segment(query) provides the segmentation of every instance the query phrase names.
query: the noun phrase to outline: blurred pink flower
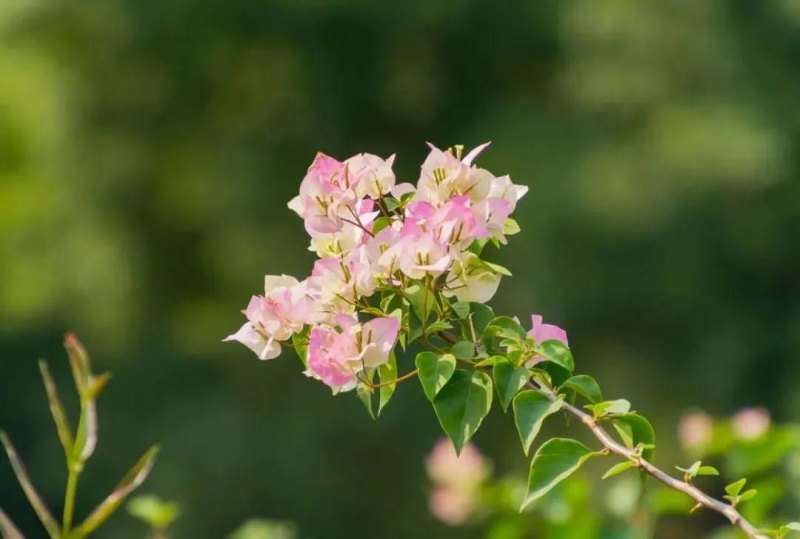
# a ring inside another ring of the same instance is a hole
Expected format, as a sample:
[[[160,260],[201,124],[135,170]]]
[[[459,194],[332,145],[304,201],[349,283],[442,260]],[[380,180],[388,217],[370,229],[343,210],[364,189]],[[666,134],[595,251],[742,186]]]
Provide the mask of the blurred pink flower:
[[[768,410],[762,407],[749,407],[741,410],[734,415],[731,420],[733,429],[735,435],[744,440],[752,440],[762,437],[768,430],[771,423],[771,419]]]
[[[460,456],[456,455],[454,447],[448,439],[442,438],[436,444],[426,460],[426,469],[434,486],[430,494],[429,505],[432,514],[447,524],[457,525],[466,521],[473,511],[479,499],[481,485],[489,477],[491,465],[488,460],[470,443],[464,446]]]
[[[678,438],[684,450],[690,451],[703,451],[711,443],[713,434],[713,420],[711,416],[702,411],[695,411],[684,414],[681,418],[678,425]]]

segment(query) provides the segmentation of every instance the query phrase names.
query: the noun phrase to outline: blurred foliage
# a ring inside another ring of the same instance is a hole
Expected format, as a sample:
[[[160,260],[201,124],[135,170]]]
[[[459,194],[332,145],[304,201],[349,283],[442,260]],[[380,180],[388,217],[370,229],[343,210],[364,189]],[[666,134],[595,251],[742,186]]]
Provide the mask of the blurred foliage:
[[[523,231],[497,260],[514,272],[494,301],[497,312],[542,312],[569,330],[572,346],[610,394],[621,392],[659,425],[671,425],[676,411],[694,402],[722,415],[744,404],[764,404],[779,418],[797,418],[800,341],[800,185],[798,181],[800,8],[794,0],[594,0],[509,2],[424,0],[368,2],[305,0],[111,0],[96,2],[4,0],[0,5],[0,233],[0,425],[12,432],[47,500],[60,497],[61,471],[49,457],[59,444],[48,428],[32,363],[41,355],[55,356],[63,329],[76,329],[116,373],[115,391],[104,396],[100,429],[113,455],[98,455],[82,481],[91,498],[78,500],[78,511],[113,486],[112,470],[129,465],[144,438],[161,440],[164,448],[150,486],[188,510],[174,528],[175,537],[219,537],[255,513],[293,520],[308,537],[348,537],[357,521],[361,537],[455,536],[426,515],[422,458],[437,429],[420,390],[400,388],[392,408],[374,425],[351,398],[330,399],[324,388],[305,383],[293,358],[259,364],[244,350],[217,342],[241,323],[237,312],[261,286],[263,273],[306,274],[310,265],[301,224],[285,207],[318,148],[342,158],[361,151],[398,155],[398,176],[414,181],[427,139],[442,146],[494,141],[480,164],[533,188],[517,212]],[[511,469],[524,469],[512,427],[493,413],[480,437],[494,460]],[[37,529],[7,467],[0,467],[0,500],[24,530]],[[142,527],[129,519],[112,519],[109,537],[138,537]]]
[[[448,494],[464,509],[450,526],[485,527],[487,539],[520,539],[534,536],[546,539],[578,539],[599,537],[641,539],[648,537],[734,539],[743,535],[720,515],[703,509],[694,508],[692,499],[632,470],[604,479],[601,488],[593,488],[587,472],[568,479],[534,504],[532,509],[520,514],[519,507],[526,490],[524,475],[514,475],[498,478],[479,476],[480,486],[464,485],[460,478],[466,473],[461,468],[476,467],[473,463],[460,462],[453,453],[448,468],[428,470],[431,482],[430,502],[432,513],[447,523],[448,513],[438,490],[442,489],[442,475],[449,481]],[[725,485],[745,475],[758,494],[738,507],[744,516],[764,530],[778,528],[800,513],[800,424],[769,425],[769,415],[764,426],[740,420],[746,409],[730,419],[722,419],[708,425],[708,432],[695,428],[692,436],[679,436],[684,444],[677,458],[688,462],[699,458],[720,468],[720,477],[696,477],[690,480],[709,495],[719,498]],[[593,468],[610,468],[614,457],[596,459]],[[673,470],[671,474],[677,478],[681,475]],[[484,458],[478,453],[472,460]],[[431,454],[441,450],[437,446]]]

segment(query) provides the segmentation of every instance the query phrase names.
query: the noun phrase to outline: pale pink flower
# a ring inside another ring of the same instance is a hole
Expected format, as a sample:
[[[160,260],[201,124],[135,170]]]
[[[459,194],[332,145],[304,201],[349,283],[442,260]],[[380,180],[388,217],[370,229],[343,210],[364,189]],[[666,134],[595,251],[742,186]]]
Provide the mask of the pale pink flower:
[[[325,234],[337,232],[342,228],[342,217],[351,216],[358,200],[354,187],[355,178],[351,177],[347,166],[333,158],[319,152],[301,183],[299,195],[290,201],[288,206],[304,219],[304,224],[307,231],[312,237],[317,234]]]
[[[375,290],[377,283],[372,271],[370,258],[366,246],[357,247],[342,257],[337,258],[331,257],[318,259],[315,263],[312,272],[315,285],[319,288],[322,302],[330,305],[353,304],[361,298],[370,296]],[[353,308],[344,308],[348,313]]]
[[[691,452],[702,452],[708,447],[712,440],[714,423],[712,417],[704,411],[695,411],[684,414],[681,418],[678,425],[678,438],[684,450]]]
[[[438,208],[428,202],[420,201],[410,203],[406,208],[406,218],[403,225],[403,233],[420,235],[427,232],[432,233],[436,240],[443,245],[452,245],[464,248],[470,245],[477,238],[491,236],[485,228],[478,225],[474,214],[471,208],[470,198],[466,195],[460,195],[450,199]]]
[[[280,342],[289,339],[293,334],[302,330],[303,325],[316,322],[319,309],[319,295],[306,281],[300,282],[289,276],[265,276],[265,296],[252,296],[249,306],[243,311],[248,321],[235,333],[226,338],[225,341],[237,340],[255,352],[260,359],[271,359],[278,356],[281,350]]]
[[[528,334],[536,344],[549,340],[557,340],[562,342],[566,345],[568,345],[568,340],[566,331],[559,327],[551,324],[544,324],[542,315],[532,315],[532,327]]]
[[[473,209],[477,222],[482,229],[486,230],[488,236],[498,238],[502,244],[508,243],[503,232],[503,227],[513,210],[513,204],[504,198],[496,197],[476,201],[473,206]]]
[[[325,233],[314,232],[312,235],[309,250],[314,251],[319,257],[338,257],[346,254],[365,243],[372,237],[371,233],[374,221],[380,212],[375,210],[375,202],[369,198],[357,201],[354,207],[354,215],[342,220],[341,228],[335,232]]]
[[[381,317],[360,325],[354,316],[338,315],[335,319],[335,325],[317,325],[311,328],[308,351],[308,370],[310,375],[319,379],[329,386],[341,391],[353,388],[358,374],[365,368],[377,367],[387,362],[399,331],[399,321],[392,317]]]
[[[376,279],[385,281],[391,279],[393,274],[399,269],[400,248],[390,249],[401,241],[401,234],[400,230],[402,225],[398,220],[379,232],[373,237],[368,240],[366,244],[367,257],[371,262],[372,273]]]
[[[394,257],[397,262],[402,273],[413,279],[421,279],[428,275],[437,276],[444,272],[449,266],[451,261],[448,246],[440,243],[431,232],[418,234],[404,231],[401,232],[400,241],[389,249],[387,257]]]
[[[385,160],[375,155],[363,153],[347,159],[345,162],[354,181],[356,195],[360,198],[367,197],[377,199],[391,191],[395,184],[395,175],[392,169],[395,154]]]
[[[472,161],[482,149],[486,147],[487,143],[470,152],[462,161],[451,150],[443,151],[430,144],[431,151],[422,165],[421,172],[417,187],[416,199],[430,202],[437,206],[442,204],[454,196],[469,195],[472,200],[479,200],[484,198],[488,195],[494,175],[485,170],[472,167]]]
[[[744,440],[752,440],[757,439],[764,435],[768,430],[771,423],[771,419],[768,410],[762,407],[749,407],[741,410],[734,415],[731,421],[735,435]]]
[[[547,340],[556,340],[560,341],[568,346],[567,332],[560,327],[550,324],[544,324],[542,315],[532,315],[532,327],[527,334],[534,342],[534,344],[538,345]],[[545,359],[542,355],[538,355],[526,362],[526,366],[531,366]]]

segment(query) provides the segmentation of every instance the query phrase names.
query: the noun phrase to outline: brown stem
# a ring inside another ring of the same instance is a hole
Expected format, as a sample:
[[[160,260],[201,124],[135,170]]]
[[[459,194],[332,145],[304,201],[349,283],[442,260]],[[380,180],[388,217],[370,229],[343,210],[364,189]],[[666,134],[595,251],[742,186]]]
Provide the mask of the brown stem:
[[[402,382],[413,377],[417,375],[419,369],[414,369],[414,370],[396,378],[396,379],[383,382],[376,384],[371,383],[369,384],[371,388],[378,388]]]
[[[639,468],[669,487],[687,495],[700,505],[720,514],[729,520],[731,524],[739,528],[751,539],[767,539],[731,505],[713,498],[692,485],[674,478],[640,456],[635,450],[627,448],[614,440],[596,420],[593,416],[574,406],[561,400],[561,409],[570,414],[582,422],[608,451],[624,458],[634,463]],[[539,391],[553,402],[559,400],[558,395],[549,388],[538,384],[530,383],[529,386]]]

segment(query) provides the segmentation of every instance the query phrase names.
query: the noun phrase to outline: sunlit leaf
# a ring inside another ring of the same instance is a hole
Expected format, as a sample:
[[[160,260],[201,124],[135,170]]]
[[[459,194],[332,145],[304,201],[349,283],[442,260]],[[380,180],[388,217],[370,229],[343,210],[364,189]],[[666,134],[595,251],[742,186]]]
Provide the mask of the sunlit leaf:
[[[533,390],[519,392],[513,400],[513,407],[515,418],[515,422],[524,451],[527,456],[533,442],[538,434],[545,419],[559,410],[563,402],[560,398],[554,402],[540,392]]]
[[[632,468],[636,468],[636,464],[634,462],[626,460],[617,464],[608,470],[602,477],[602,479],[606,479],[624,472],[625,471]]]
[[[564,438],[553,438],[544,443],[535,454],[531,463],[527,493],[520,510],[523,510],[550,491],[559,483],[579,469],[582,464],[596,453],[576,440]]]
[[[456,360],[452,354],[439,354],[429,351],[418,353],[415,361],[418,372],[418,376],[424,392],[429,401],[433,401],[437,394],[450,378],[455,370]]]

